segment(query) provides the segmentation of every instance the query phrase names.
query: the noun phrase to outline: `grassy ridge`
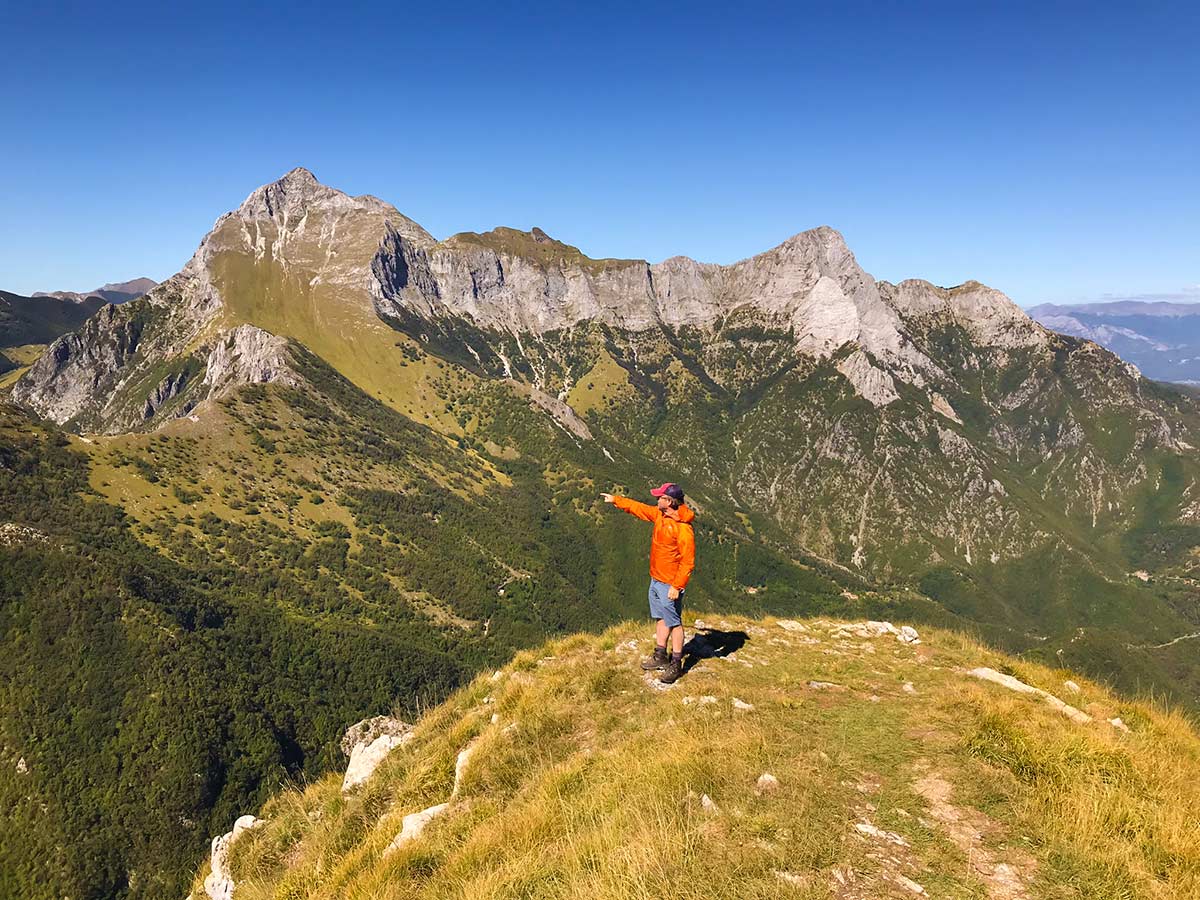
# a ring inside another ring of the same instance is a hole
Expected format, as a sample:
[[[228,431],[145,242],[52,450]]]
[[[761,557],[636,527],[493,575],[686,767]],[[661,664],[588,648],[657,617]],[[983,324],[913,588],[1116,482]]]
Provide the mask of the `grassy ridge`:
[[[1200,738],[1181,716],[1146,703],[1118,699],[1086,681],[1079,696],[1065,693],[1063,672],[1014,661],[950,632],[928,631],[917,649],[891,639],[839,638],[835,623],[810,621],[801,633],[770,621],[706,617],[716,645],[739,646],[728,658],[703,658],[672,690],[653,690],[636,667],[637,650],[649,649],[642,626],[619,626],[597,637],[575,636],[520,655],[497,676],[484,674],[418,722],[415,742],[392,753],[365,787],[343,796],[337,774],[275,798],[260,811],[266,822],[235,842],[231,866],[242,898],[448,898],[807,897],[912,897],[898,875],[920,884],[931,897],[990,897],[1007,865],[1018,892],[999,896],[1102,900],[1193,897],[1200,888],[1200,841],[1191,818],[1197,796]],[[962,670],[982,665],[1004,669],[1089,711],[1096,721],[1079,726],[1043,703],[967,677]],[[474,746],[450,809],[413,842],[388,853],[404,816],[450,797],[458,751]],[[757,786],[764,771],[778,778],[777,790]],[[1124,734],[1105,720],[1120,715],[1131,731]]]

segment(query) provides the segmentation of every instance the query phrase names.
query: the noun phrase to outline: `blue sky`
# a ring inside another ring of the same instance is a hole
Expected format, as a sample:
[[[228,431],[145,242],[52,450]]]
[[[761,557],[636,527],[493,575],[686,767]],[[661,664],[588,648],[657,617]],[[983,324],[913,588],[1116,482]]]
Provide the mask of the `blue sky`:
[[[1022,304],[1139,295],[1195,295],[1200,278],[1200,17],[1197,4],[1020,3],[555,4],[327,5],[210,3],[170,12],[154,6],[49,3],[35,12],[1,0],[0,288],[17,291],[84,288],[144,274],[161,280],[181,268],[213,221],[258,186],[301,164],[335,188],[383,197],[438,236],[504,225],[541,228],[594,256],[665,257],[680,254],[726,263],[769,248],[797,231],[826,223],[841,230],[863,266],[880,279],[922,277],[946,285],[974,278],[1000,288]]]

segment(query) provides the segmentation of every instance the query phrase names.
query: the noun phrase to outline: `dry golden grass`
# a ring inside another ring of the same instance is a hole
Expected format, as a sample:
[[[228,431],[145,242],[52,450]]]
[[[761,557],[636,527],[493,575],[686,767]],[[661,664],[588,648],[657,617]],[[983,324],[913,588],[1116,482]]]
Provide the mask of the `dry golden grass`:
[[[345,797],[334,773],[303,790],[284,791],[261,812],[267,823],[240,838],[232,853],[238,900],[298,898],[587,898],[913,897],[900,875],[935,897],[1188,898],[1200,897],[1200,739],[1187,719],[1151,704],[1119,701],[1089,682],[1078,697],[1063,693],[1064,673],[1016,662],[949,632],[928,632],[916,648],[887,637],[838,639],[832,623],[809,622],[807,632],[787,631],[773,620],[721,622],[721,632],[743,632],[747,641],[731,658],[704,659],[669,691],[650,686],[637,666],[647,628],[627,624],[598,636],[575,636],[519,656],[496,678],[487,672],[420,721],[414,742],[389,757],[365,786]],[[1037,700],[967,677],[963,670],[982,665],[1005,669],[1090,711],[1096,721],[1080,726]],[[450,797],[457,752],[474,741],[474,751],[452,806],[415,841],[387,854],[404,816]],[[950,786],[947,807],[933,810],[914,785],[929,772]],[[996,862],[1011,864],[1016,894],[998,894]],[[779,778],[779,789],[760,793],[755,782],[764,771]],[[855,825],[874,826],[904,842],[863,835]],[[1131,729],[1124,734],[1106,721],[1119,714]],[[834,682],[838,688],[814,690],[809,681]],[[970,825],[954,831],[948,815]]]

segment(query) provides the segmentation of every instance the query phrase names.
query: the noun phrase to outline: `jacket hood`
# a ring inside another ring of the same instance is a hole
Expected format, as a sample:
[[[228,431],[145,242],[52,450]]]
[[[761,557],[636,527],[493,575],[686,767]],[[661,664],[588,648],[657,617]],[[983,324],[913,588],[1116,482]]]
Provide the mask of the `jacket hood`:
[[[685,504],[681,504],[679,508],[676,511],[679,521],[683,523],[690,523],[695,519],[695,514],[693,510]]]

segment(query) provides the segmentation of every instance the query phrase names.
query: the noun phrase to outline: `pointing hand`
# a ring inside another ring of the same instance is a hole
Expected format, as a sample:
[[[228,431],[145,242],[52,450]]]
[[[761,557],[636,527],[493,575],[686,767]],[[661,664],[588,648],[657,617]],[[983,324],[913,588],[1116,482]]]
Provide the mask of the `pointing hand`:
[[[609,493],[601,493],[601,497],[604,502],[609,503],[613,503],[614,499],[613,495]]]

